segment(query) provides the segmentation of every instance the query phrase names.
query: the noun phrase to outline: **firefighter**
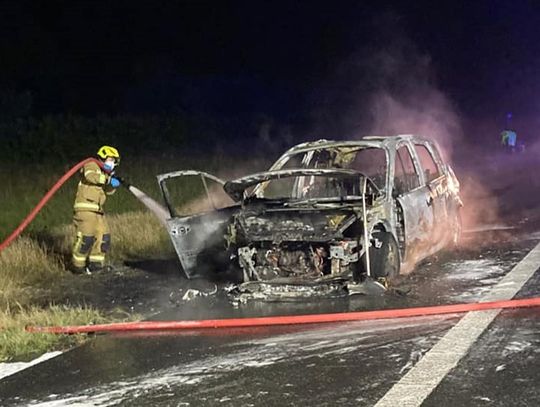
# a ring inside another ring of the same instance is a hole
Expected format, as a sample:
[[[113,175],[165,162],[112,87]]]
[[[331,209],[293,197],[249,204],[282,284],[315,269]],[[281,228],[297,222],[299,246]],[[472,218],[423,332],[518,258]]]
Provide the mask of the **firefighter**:
[[[106,256],[110,249],[111,237],[107,222],[105,218],[103,207],[107,195],[112,195],[120,185],[120,181],[114,175],[114,169],[119,164],[120,156],[116,148],[108,146],[102,146],[96,154],[103,163],[102,169],[96,162],[89,162],[81,170],[81,179],[78,185],[74,206],[74,222],[76,230],[75,241],[72,252],[72,271],[77,274],[90,273],[103,270],[105,266]]]

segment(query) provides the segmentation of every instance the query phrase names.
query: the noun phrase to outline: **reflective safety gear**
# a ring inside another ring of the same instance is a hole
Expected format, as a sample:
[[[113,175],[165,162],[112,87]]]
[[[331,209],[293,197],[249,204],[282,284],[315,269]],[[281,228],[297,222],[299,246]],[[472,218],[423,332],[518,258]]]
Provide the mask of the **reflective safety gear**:
[[[105,234],[102,236],[101,251],[102,253],[106,253],[110,250],[111,240],[111,235],[109,234]]]
[[[89,253],[92,247],[95,242],[95,237],[93,236],[84,236],[83,234],[81,241],[80,249],[80,253],[84,254]]]
[[[87,257],[92,246],[93,246],[94,240],[93,236],[91,236],[92,240],[92,245],[85,245],[82,232],[77,231],[76,237],[74,245],[72,252],[72,264],[74,269],[83,269],[85,266]],[[85,241],[88,242],[88,240]]]
[[[90,162],[81,169],[82,176],[80,180],[74,205],[74,211],[87,211],[103,213],[103,206],[106,200],[106,196],[114,193],[115,189],[109,184],[110,176],[103,172],[99,166],[95,162]]]
[[[114,188],[118,188],[120,186],[120,182],[117,178],[113,177],[111,177],[110,180],[110,185]]]
[[[110,248],[111,237],[107,223],[103,213],[103,206],[107,196],[115,192],[115,188],[109,183],[112,177],[104,172],[96,162],[90,162],[81,169],[81,178],[78,187],[74,205],[74,221],[76,232],[76,236],[72,252],[72,265],[74,269],[83,269],[90,263],[96,264],[103,268],[106,260],[106,254]]]
[[[100,158],[104,160],[109,157],[114,158],[115,158],[117,163],[120,161],[120,157],[119,153],[117,149],[113,147],[104,145],[98,150],[97,154]]]
[[[76,237],[72,253],[72,264],[74,268],[84,268],[89,263],[95,263],[104,266],[106,258],[106,253],[110,250],[111,238],[108,225],[103,214],[97,212],[87,211],[76,211],[74,218],[74,222],[76,230]]]
[[[105,255],[100,253],[98,254],[91,254],[88,259],[90,264],[99,264],[103,266],[105,261]]]

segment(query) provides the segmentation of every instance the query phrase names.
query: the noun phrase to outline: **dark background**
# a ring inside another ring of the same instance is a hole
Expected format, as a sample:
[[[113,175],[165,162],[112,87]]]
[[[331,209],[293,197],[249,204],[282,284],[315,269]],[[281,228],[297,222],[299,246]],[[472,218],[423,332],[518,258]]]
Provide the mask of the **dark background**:
[[[444,104],[443,110],[459,118],[460,129],[469,141],[498,140],[498,134],[506,124],[517,129],[520,137],[533,142],[536,138],[540,83],[540,5],[532,1],[453,1],[449,2],[311,1],[48,1],[5,1],[0,4],[0,120],[6,123],[54,116],[56,121],[117,117],[172,117],[194,125],[183,139],[205,133],[214,141],[225,138],[228,144],[245,146],[245,139],[287,145],[299,140],[319,137],[340,138],[367,132],[374,128],[374,98],[383,92],[406,107],[428,114],[433,95]],[[14,142],[27,130],[14,132],[5,126],[1,136]],[[512,111],[511,121],[505,118]]]

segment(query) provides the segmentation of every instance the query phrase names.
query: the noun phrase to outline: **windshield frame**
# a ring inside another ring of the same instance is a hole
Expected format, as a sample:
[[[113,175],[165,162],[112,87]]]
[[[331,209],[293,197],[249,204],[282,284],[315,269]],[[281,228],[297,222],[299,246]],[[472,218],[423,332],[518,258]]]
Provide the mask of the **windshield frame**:
[[[279,201],[279,198],[264,198],[264,190],[271,180],[296,177],[294,178],[300,178],[312,176],[342,178],[355,178],[360,182],[365,178],[369,189],[368,192],[379,195],[380,191],[376,184],[366,175],[357,171],[345,169],[331,168],[333,169],[294,169],[270,171],[253,174],[248,176],[227,182],[224,186],[225,191],[234,199],[243,201],[252,198],[271,201]],[[283,197],[282,200],[294,200],[292,189],[289,197]],[[331,198],[341,199],[341,194]],[[296,179],[294,188],[298,187]],[[250,187],[254,187],[251,191],[247,191]],[[361,199],[361,195],[358,195],[359,199]],[[350,197],[355,195],[346,195]]]
[[[345,153],[348,153],[360,150],[373,149],[378,149],[383,151],[385,155],[384,184],[380,185],[376,184],[371,177],[367,177],[376,187],[379,194],[385,195],[390,182],[390,154],[388,148],[379,142],[369,141],[357,141],[353,142],[348,141],[342,142],[325,143],[324,145],[316,145],[302,148],[294,147],[289,150],[276,160],[269,170],[270,171],[282,170],[295,157],[301,157],[302,167],[290,168],[288,170],[299,169],[313,169],[313,167],[309,167],[311,161],[316,152],[328,151],[334,153],[340,150]],[[333,169],[340,170],[344,169],[354,171],[367,175],[352,168],[329,167],[326,169]],[[263,185],[257,185],[250,195],[257,194],[260,188],[264,189]]]

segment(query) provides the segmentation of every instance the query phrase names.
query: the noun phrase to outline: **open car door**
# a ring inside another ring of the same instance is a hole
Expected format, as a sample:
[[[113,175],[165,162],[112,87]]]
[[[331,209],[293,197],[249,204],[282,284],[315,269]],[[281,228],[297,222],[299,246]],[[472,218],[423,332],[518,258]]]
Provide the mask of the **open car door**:
[[[234,203],[223,190],[224,181],[217,177],[201,171],[185,170],[158,175],[158,181],[167,207],[170,213],[170,217],[167,221],[167,229],[187,279],[215,271],[227,266],[229,260],[225,247],[225,237],[226,228],[233,213],[237,211],[239,206]],[[189,200],[188,196],[197,198]]]

